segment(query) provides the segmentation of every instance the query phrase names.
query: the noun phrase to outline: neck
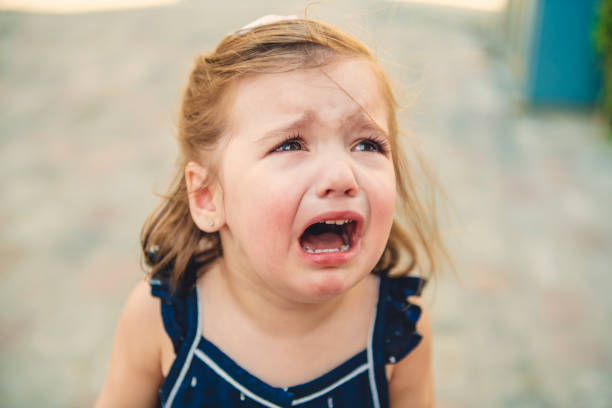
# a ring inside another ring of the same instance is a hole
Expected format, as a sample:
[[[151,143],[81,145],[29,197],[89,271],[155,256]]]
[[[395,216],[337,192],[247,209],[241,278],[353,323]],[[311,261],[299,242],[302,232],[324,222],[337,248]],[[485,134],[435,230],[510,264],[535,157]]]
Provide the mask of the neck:
[[[219,291],[214,295],[224,302],[229,302],[261,332],[277,338],[284,337],[301,338],[322,328],[342,311],[357,307],[355,303],[364,297],[369,285],[370,279],[365,279],[346,293],[328,300],[313,303],[303,302],[285,297],[275,291],[261,280],[255,281],[247,279],[239,274],[228,273],[228,265],[221,259],[218,264],[204,275],[208,281],[207,285],[211,291]]]

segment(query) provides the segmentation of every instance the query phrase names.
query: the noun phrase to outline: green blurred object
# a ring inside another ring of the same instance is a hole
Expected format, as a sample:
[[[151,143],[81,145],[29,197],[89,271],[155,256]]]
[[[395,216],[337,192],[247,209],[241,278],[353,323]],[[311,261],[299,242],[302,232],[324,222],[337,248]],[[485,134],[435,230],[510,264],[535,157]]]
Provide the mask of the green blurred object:
[[[594,33],[594,37],[596,48],[601,57],[602,63],[602,74],[604,83],[603,86],[602,103],[603,111],[607,118],[610,131],[609,135],[612,139],[612,0],[603,0],[598,13],[597,20]]]

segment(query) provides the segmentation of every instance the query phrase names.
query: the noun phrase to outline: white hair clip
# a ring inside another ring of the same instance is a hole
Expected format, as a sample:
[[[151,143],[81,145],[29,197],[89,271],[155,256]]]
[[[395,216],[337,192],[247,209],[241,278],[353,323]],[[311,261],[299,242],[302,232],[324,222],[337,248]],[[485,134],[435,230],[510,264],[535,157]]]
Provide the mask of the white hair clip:
[[[275,23],[280,21],[297,19],[296,15],[283,16],[279,15],[265,15],[244,26],[240,29],[230,34],[233,35],[241,35],[246,33],[250,31],[254,28],[260,26]]]

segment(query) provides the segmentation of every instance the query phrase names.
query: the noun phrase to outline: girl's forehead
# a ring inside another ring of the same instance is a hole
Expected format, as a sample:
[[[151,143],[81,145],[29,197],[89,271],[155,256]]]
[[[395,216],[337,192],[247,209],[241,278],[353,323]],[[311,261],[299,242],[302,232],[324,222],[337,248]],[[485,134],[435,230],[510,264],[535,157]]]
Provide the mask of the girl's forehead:
[[[369,118],[387,133],[387,121],[388,105],[384,99],[378,79],[369,61],[363,58],[344,58],[318,68],[301,69],[280,73],[253,75],[242,79],[234,89],[233,101],[230,105],[228,115],[228,129],[232,133],[247,129],[252,133],[260,133],[285,124],[289,121],[308,123],[317,122],[330,124],[345,125],[353,119]]]

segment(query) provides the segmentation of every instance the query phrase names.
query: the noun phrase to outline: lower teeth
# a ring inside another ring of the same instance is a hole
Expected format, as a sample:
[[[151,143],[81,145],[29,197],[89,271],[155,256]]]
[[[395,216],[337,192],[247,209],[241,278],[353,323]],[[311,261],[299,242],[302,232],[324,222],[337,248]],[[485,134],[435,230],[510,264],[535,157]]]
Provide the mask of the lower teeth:
[[[349,250],[350,246],[351,245],[343,245],[339,248],[319,249],[312,249],[306,246],[303,247],[304,251],[308,253],[316,253],[314,254],[321,253],[328,253],[341,252],[345,252]]]

